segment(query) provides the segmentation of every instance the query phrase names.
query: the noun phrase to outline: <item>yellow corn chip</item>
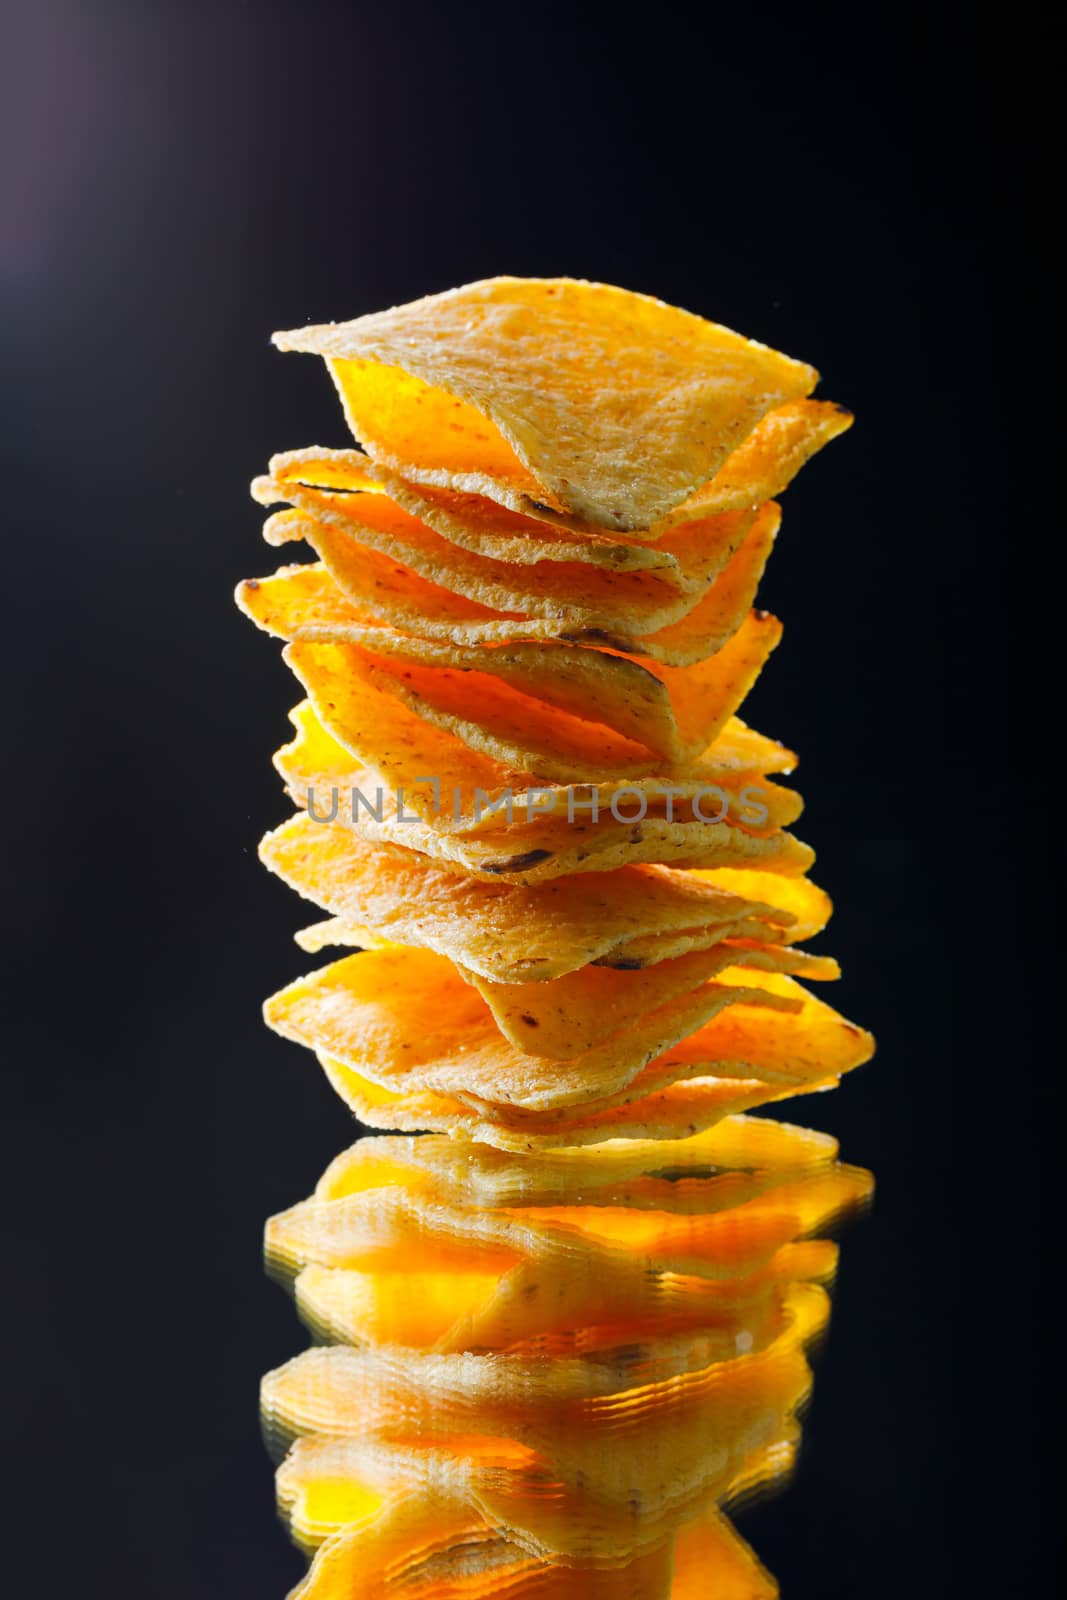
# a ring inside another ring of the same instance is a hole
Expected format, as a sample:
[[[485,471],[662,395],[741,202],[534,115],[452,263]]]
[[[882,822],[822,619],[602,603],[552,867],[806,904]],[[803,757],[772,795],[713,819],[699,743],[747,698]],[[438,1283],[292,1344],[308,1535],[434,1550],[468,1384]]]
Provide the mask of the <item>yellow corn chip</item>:
[[[519,1049],[501,1036],[488,1005],[439,956],[388,949],[352,955],[289,985],[266,1002],[265,1019],[279,1033],[329,1056],[393,1092],[427,1091],[471,1105],[480,1115],[538,1132],[628,1103],[686,1078],[733,1078],[792,1085],[799,1091],[861,1065],[873,1051],[869,1036],[789,979],[773,973],[760,974],[760,987],[744,985],[741,969],[727,969],[723,982],[710,982],[662,1004],[620,1036],[613,1036],[563,1060]]]
[[[460,871],[490,880],[534,882],[567,874],[649,862],[696,868],[753,864],[776,873],[801,874],[812,862],[813,852],[783,830],[802,810],[800,795],[772,783],[758,771],[736,771],[726,761],[734,723],[713,746],[714,760],[700,763],[709,785],[670,784],[636,781],[633,795],[613,785],[582,786],[568,797],[566,789],[518,790],[513,796],[510,824],[506,824],[506,793],[498,783],[482,803],[474,792],[439,785],[437,807],[432,784],[410,784],[411,775],[428,778],[435,774],[424,757],[439,753],[421,742],[403,750],[408,769],[401,773],[387,750],[381,754],[380,722],[371,719],[385,697],[369,691],[354,702],[371,708],[361,730],[353,730],[354,742],[374,746],[384,771],[361,765],[323,727],[309,701],[290,713],[298,735],[274,757],[292,799],[322,823],[336,820],[371,843],[401,845]],[[700,820],[693,811],[693,795],[704,817],[716,816],[726,807],[724,821]],[[469,828],[481,813],[498,826]],[[412,717],[414,739],[429,728]],[[643,820],[630,820],[639,808],[648,808]]]
[[[630,1344],[558,1353],[552,1349],[443,1354],[416,1347],[334,1345],[309,1349],[264,1377],[260,1395],[264,1430],[275,1452],[282,1453],[297,1436],[387,1438],[399,1426],[412,1430],[449,1432],[502,1431],[550,1411],[563,1418],[591,1420],[620,1396],[664,1384],[737,1354],[737,1326],[726,1319],[722,1326],[672,1335],[650,1335]],[[774,1338],[784,1325],[784,1313],[773,1320]]]
[[[682,669],[642,664],[628,656],[563,644],[522,641],[488,646],[459,645],[380,625],[370,615],[345,606],[344,599],[320,569],[299,566],[237,587],[237,604],[260,625],[282,637],[337,644],[347,657],[354,649],[363,670],[381,668],[389,675],[372,681],[404,697],[411,665],[445,669],[441,679],[428,675],[431,697],[435,682],[455,681],[455,671],[463,672],[464,695],[476,695],[473,723],[484,747],[503,761],[528,760],[524,747],[513,743],[515,718],[528,725],[531,696],[543,746],[552,757],[556,725],[564,723],[582,732],[571,720],[601,724],[674,765],[699,757],[725,725],[781,636],[781,625],[765,613],[751,613],[717,655],[698,665]],[[565,720],[546,717],[543,703],[569,714]],[[486,674],[493,678],[491,697],[486,695]]]
[[[539,1127],[506,1123],[495,1108],[471,1106],[460,1100],[428,1091],[401,1092],[385,1089],[324,1052],[318,1052],[319,1061],[332,1087],[361,1123],[370,1128],[413,1133],[436,1132],[473,1139],[514,1154],[581,1147],[630,1138],[676,1140],[698,1134],[728,1116],[807,1092],[835,1087],[839,1080],[834,1075],[800,1089],[794,1084],[770,1084],[753,1079],[717,1078],[682,1082],[567,1121]]]
[[[645,1022],[643,1036],[672,1020],[677,1041],[618,1089],[610,1089],[610,1074],[605,1070],[595,1108],[597,1114],[610,1112],[641,1099],[650,1099],[661,1089],[692,1079],[729,1078],[788,1084],[799,1094],[865,1064],[874,1050],[871,1036],[783,974],[760,973],[760,985],[759,1012],[750,1015],[745,1005],[720,1006],[709,1020],[683,1033],[685,1024],[698,1018],[703,992],[664,1007]],[[490,1096],[458,1087],[460,1073],[452,1062],[449,1076],[458,1086],[444,1090],[482,1114],[514,1128],[545,1132],[564,1122],[586,1120],[590,1106],[565,1098],[563,1087],[552,1087],[538,1101],[509,1100],[499,1090]],[[556,1063],[558,1070],[572,1067],[597,1056],[591,1053],[573,1063]],[[535,1081],[532,1069],[519,1077],[525,1086]],[[723,976],[732,984],[740,974],[730,969]],[[421,1079],[421,1067],[412,1076]]]
[[[360,451],[311,447],[273,456],[267,474],[280,491],[289,486],[357,494],[384,491],[397,505],[451,542],[473,553],[501,563],[532,566],[545,562],[579,563],[618,572],[639,571],[656,572],[678,588],[689,588],[687,565],[690,555],[704,563],[731,524],[725,517],[718,526],[706,518],[685,526],[684,532],[655,541],[621,535],[578,533],[512,511],[485,497],[409,483],[384,469]],[[772,496],[759,496],[738,509],[743,510]],[[325,503],[339,508],[344,504],[335,498]]]
[[[589,527],[567,528],[567,517],[551,523],[513,511],[478,495],[407,483],[358,450],[333,450],[311,447],[274,456],[269,475],[278,482],[354,492],[383,487],[396,502],[445,537],[476,553],[507,563],[534,564],[544,561],[579,561],[620,571],[665,569],[675,582],[684,583],[684,569],[678,557],[695,543],[705,549],[713,535],[707,519],[750,508],[778,498],[807,460],[853,423],[845,409],[828,402],[801,400],[785,404],[765,416],[716,477],[657,525],[657,538],[601,533]]]
[[[587,966],[549,982],[518,984],[493,983],[460,967],[461,974],[476,987],[492,1012],[499,1030],[520,1050],[565,1061],[636,1025],[655,1009],[678,996],[688,994],[732,966],[784,972],[822,981],[840,976],[837,962],[786,948],[743,947],[732,941],[637,970]]]
[[[269,479],[255,480],[252,494],[265,505],[284,498],[297,508],[270,517],[263,534],[271,545],[302,539],[310,543],[346,596],[358,607],[389,613],[389,620],[417,619],[421,631],[474,642],[529,637],[597,642],[676,665],[692,664],[714,653],[732,635],[751,606],[781,521],[776,503],[718,520],[714,538],[699,544],[689,526],[671,536],[679,546],[676,573],[617,572],[574,564],[526,566],[483,557],[447,541],[381,493],[331,494]]]
[[[655,932],[697,933],[707,947],[734,935],[739,923],[765,922],[769,943],[788,939],[795,915],[765,902],[747,901],[717,888],[708,876],[649,865],[528,885],[468,880],[407,851],[370,847],[351,829],[315,822],[302,812],[262,839],[260,858],[299,893],[335,915],[374,932],[376,939],[434,949],[495,982],[545,981],[612,954],[626,955],[629,942]]]
[[[702,1077],[712,1073],[721,1054],[723,1076],[743,1065],[747,1076],[764,1077],[757,1030],[742,1035],[749,1056],[737,1059],[727,1054],[727,1045],[737,1049],[738,1033],[728,1030],[720,1046],[720,1013],[739,1005],[801,1011],[803,991],[777,991],[737,982],[745,974],[729,968],[724,982],[708,982],[672,999],[640,1019],[622,1036],[609,1037],[563,1060],[518,1049],[501,1035],[489,1007],[442,956],[387,948],[350,956],[287,986],[266,1003],[265,1018],[283,1036],[326,1052],[387,1087],[424,1089],[480,1103],[516,1105],[533,1110],[607,1102],[670,1050],[672,1057],[658,1068],[667,1080],[684,1074],[677,1063],[698,1063]],[[815,1071],[806,1061],[780,1063],[774,1057],[768,1070],[773,1081],[787,1071],[800,1078]]]
[[[730,817],[755,832],[768,831],[771,804],[781,805],[781,795],[764,796],[758,774],[733,782],[732,746],[735,724],[730,721],[702,756],[678,772],[664,766],[657,772],[620,776],[617,770],[590,782],[589,775],[569,783],[536,782],[527,771],[500,761],[425,717],[380,685],[373,666],[345,658],[345,647],[297,642],[286,647],[285,658],[304,683],[318,720],[339,746],[383,776],[392,795],[405,797],[408,812],[442,830],[461,833],[479,829],[499,829],[501,819],[562,817],[571,825],[587,817],[596,824],[604,811],[632,828],[643,823],[648,813],[713,825]],[[814,857],[807,846],[796,846],[789,853],[784,871],[803,871]],[[600,746],[616,755],[624,741],[605,733]],[[597,736],[594,731],[578,736],[587,749]],[[518,850],[525,854],[530,845],[516,841]],[[738,795],[733,806],[726,790]],[[636,766],[650,766],[648,756]],[[446,719],[438,709],[437,724]],[[548,721],[561,722],[558,712]]]
[[[777,498],[811,457],[853,425],[854,417],[846,408],[831,402],[800,400],[787,403],[767,413],[745,441],[732,454],[714,478],[665,518],[659,527],[671,527],[688,520],[716,516]]]
[[[328,359],[353,433],[373,457],[407,478],[483,494],[536,516],[547,507],[605,528],[646,529],[709,481],[770,410],[809,394],[818,378],[814,370],[722,328],[648,297],[581,280],[496,278],[342,324],[307,327],[274,336],[278,348],[316,352]]]

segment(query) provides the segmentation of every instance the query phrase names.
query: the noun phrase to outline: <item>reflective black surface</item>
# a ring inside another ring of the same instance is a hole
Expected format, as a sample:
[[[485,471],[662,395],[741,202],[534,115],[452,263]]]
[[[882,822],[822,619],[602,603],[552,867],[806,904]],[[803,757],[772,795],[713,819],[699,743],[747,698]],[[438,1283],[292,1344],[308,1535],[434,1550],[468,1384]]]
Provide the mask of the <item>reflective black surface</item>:
[[[270,329],[361,312],[495,271],[571,272],[657,293],[815,362],[860,423],[793,488],[763,598],[786,621],[786,638],[754,695],[753,720],[801,750],[804,827],[838,907],[828,944],[846,965],[838,1003],[878,1033],[880,1056],[811,1113],[880,1181],[876,1210],[848,1241],[797,1481],[740,1523],[789,1596],[1040,1593],[1041,1482],[1034,1467],[1039,1253],[1053,1195],[1040,1197],[1039,1134],[1054,1127],[1055,1043],[1036,1021],[1056,922],[1055,812],[1042,790],[1060,718],[1040,708],[1059,617],[1046,566],[1057,491],[1049,454],[1049,306],[1024,185],[1041,163],[1041,39],[900,7],[691,17],[680,7],[632,17],[606,6],[578,23],[562,10],[75,4],[16,5],[7,54],[4,235],[9,335],[7,670],[7,1045],[8,1459],[21,1500],[4,1566],[41,1594],[281,1595],[303,1568],[278,1525],[255,1416],[258,1377],[303,1345],[291,1307],[261,1273],[262,1219],[306,1194],[352,1128],[310,1060],[262,1029],[259,1001],[293,973],[298,910],[255,862],[255,839],[286,812],[269,764],[292,693],[276,652],[232,611],[232,583],[265,564],[246,484],[275,448],[345,441],[317,363],[271,352]]]

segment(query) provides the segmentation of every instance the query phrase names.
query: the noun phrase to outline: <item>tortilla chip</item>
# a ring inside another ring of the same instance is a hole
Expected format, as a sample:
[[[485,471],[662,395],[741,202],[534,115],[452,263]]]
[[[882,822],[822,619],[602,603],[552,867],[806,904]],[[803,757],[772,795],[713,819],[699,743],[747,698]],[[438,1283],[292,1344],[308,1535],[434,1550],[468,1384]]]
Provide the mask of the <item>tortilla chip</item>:
[[[776,909],[795,918],[790,925],[790,937],[793,942],[804,941],[823,929],[829,921],[832,913],[832,901],[826,892],[806,879],[784,881],[763,871],[743,868],[717,868],[712,870],[696,870],[692,875],[698,880],[745,899],[765,900],[769,895]]]
[[[677,1082],[670,1087],[551,1128],[512,1127],[456,1099],[426,1091],[399,1093],[381,1088],[326,1053],[318,1053],[319,1062],[336,1093],[365,1127],[410,1133],[437,1132],[484,1142],[501,1150],[518,1154],[564,1148],[570,1149],[630,1138],[675,1140],[696,1135],[728,1116],[807,1092],[835,1087],[839,1080],[833,1076],[799,1091],[795,1085],[768,1084],[752,1079],[720,1078]]]
[[[720,1007],[712,1019],[684,1034],[678,1027],[679,1042],[654,1059],[627,1083],[611,1090],[607,1072],[602,1081],[604,1092],[596,1102],[596,1113],[607,1113],[639,1099],[650,1099],[664,1086],[709,1078],[734,1078],[792,1085],[792,1092],[801,1093],[841,1076],[870,1060],[875,1045],[871,1036],[789,978],[768,972],[760,976],[759,1012],[753,1015],[743,1006]],[[575,1099],[567,1100],[559,1087],[542,1096],[539,1104],[510,1102],[498,1091],[487,1099],[471,1089],[447,1090],[476,1111],[513,1127],[545,1132],[562,1121],[585,1121],[588,1108]],[[660,1021],[677,1014],[670,1006],[653,1015]],[[735,968],[721,975],[731,984],[738,980]],[[699,999],[685,1009],[695,1018]],[[453,1068],[452,1079],[458,1082],[459,1074]]]
[[[343,587],[359,599],[364,589],[355,587],[346,550],[352,545],[376,551],[428,584],[460,596],[479,609],[472,613],[472,621],[504,617],[544,618],[560,632],[575,634],[604,628],[626,636],[648,635],[688,613],[737,551],[753,519],[751,514],[736,514],[729,525],[730,541],[714,545],[714,560],[695,547],[693,580],[681,588],[669,571],[615,571],[578,563],[518,564],[482,555],[442,536],[406,508],[382,492],[339,493],[319,490],[261,477],[252,483],[253,497],[263,505],[285,502],[294,509],[268,519],[263,534],[272,545],[303,538],[312,545]],[[429,618],[435,613],[432,601],[424,607]],[[407,505],[424,506],[406,495]],[[706,570],[706,582],[696,578]]]
[[[656,866],[627,868],[528,885],[472,881],[406,851],[369,847],[353,830],[313,821],[302,812],[263,838],[260,858],[297,892],[334,914],[373,930],[377,939],[434,949],[495,982],[545,981],[617,952],[624,955],[630,942],[650,933],[693,930],[711,944],[735,935],[739,924],[765,923],[769,943],[787,939],[794,916],[765,902],[750,902],[718,889],[703,876]]]
[[[779,497],[803,466],[831,440],[848,430],[855,420],[852,414],[839,404],[808,400],[791,401],[767,413],[746,440],[732,454],[714,478],[668,516],[660,526],[672,527],[683,520],[717,516]]]
[[[713,477],[769,410],[808,394],[818,379],[814,370],[709,322],[653,299],[604,285],[564,279],[501,278],[486,280],[347,323],[297,329],[274,337],[279,349],[313,351],[328,359],[353,434],[373,457],[407,478],[481,494],[536,516],[545,506],[609,529],[647,529]]]
[[[441,956],[386,947],[349,956],[292,983],[268,1000],[263,1011],[269,1025],[284,1036],[322,1052],[392,1092],[425,1091],[463,1102],[491,1119],[542,1132],[562,1120],[585,1119],[591,1105],[605,1111],[689,1078],[741,1078],[793,1085],[798,1091],[863,1064],[874,1049],[870,1037],[784,975],[761,972],[759,986],[746,983],[743,969],[727,968],[713,980],[666,1000],[619,1035],[610,1035],[565,1058],[537,1054],[503,1038],[488,1003]]]
[[[706,659],[731,636],[750,608],[781,521],[777,504],[720,519],[713,538],[704,539],[705,525],[685,527],[672,537],[677,547],[677,583],[665,573],[615,572],[574,564],[524,566],[488,558],[447,541],[382,493],[331,494],[267,478],[253,482],[253,497],[265,504],[287,499],[296,508],[269,518],[263,536],[274,545],[302,538],[312,545],[343,592],[359,608],[392,608],[393,616],[418,616],[423,633],[433,628],[439,612],[472,643],[529,636],[606,644],[679,666]]]
[[[347,644],[317,644],[300,641],[286,648],[286,661],[299,667],[311,683],[324,670],[335,671],[349,681],[359,676],[372,687],[396,697],[424,721],[456,736],[467,747],[528,776],[563,782],[642,776],[671,765],[614,731],[558,709],[511,687],[485,670],[434,668],[372,656]]]
[[[730,1284],[762,1269],[790,1240],[826,1226],[869,1194],[868,1174],[844,1167],[833,1167],[784,1182],[744,1204],[709,1214],[677,1214],[583,1205],[485,1212],[441,1205],[430,1196],[412,1196],[386,1189],[327,1202],[309,1199],[269,1220],[265,1248],[275,1270],[292,1277],[310,1265],[389,1277],[402,1272],[441,1278],[438,1303],[400,1317],[427,1333],[472,1308],[518,1299],[530,1280],[529,1263],[540,1265],[543,1276],[575,1281],[566,1292],[591,1299],[597,1309],[570,1326],[586,1326],[598,1320],[614,1327],[622,1313],[611,1297],[632,1301],[635,1283],[652,1272],[678,1274]],[[543,1307],[534,1307],[529,1338],[542,1332]],[[686,1286],[684,1294],[698,1294],[698,1286]],[[513,1274],[523,1280],[518,1286],[507,1281]],[[422,1344],[422,1337],[398,1342]]]
[[[714,536],[707,519],[751,508],[778,498],[805,463],[832,439],[850,428],[853,418],[844,408],[828,402],[801,400],[786,404],[768,413],[715,477],[651,530],[655,537],[602,532],[564,517],[551,522],[514,512],[482,496],[405,482],[360,451],[309,447],[276,455],[269,464],[270,476],[278,482],[352,492],[383,488],[398,504],[453,542],[478,554],[508,563],[535,564],[544,561],[577,561],[618,571],[663,569],[673,581],[684,587],[684,556],[694,544],[705,549]]]
[[[323,727],[309,701],[290,713],[298,735],[273,758],[292,799],[322,823],[335,820],[369,842],[398,845],[434,858],[450,868],[491,880],[534,882],[564,874],[653,861],[686,867],[758,865],[773,872],[802,873],[812,864],[813,852],[782,829],[803,809],[800,796],[767,780],[759,771],[736,771],[729,763],[730,725],[713,747],[714,763],[701,763],[712,787],[677,784],[637,781],[633,795],[612,785],[583,786],[573,794],[569,817],[567,790],[546,788],[531,792],[523,784],[515,795],[507,824],[505,791],[497,784],[479,803],[477,794],[440,783],[436,804],[432,784],[411,784],[411,777],[432,778],[434,770],[417,745],[407,757],[410,766],[400,773],[385,752],[384,771],[361,765]],[[347,713],[356,740],[369,747],[382,723],[373,717],[385,696],[351,696],[371,710],[357,731]],[[693,812],[693,795],[705,818],[727,808],[723,823],[699,819]],[[643,805],[648,811],[641,821],[630,820]],[[481,814],[490,824],[472,829]],[[598,808],[595,822],[590,809],[594,797]]]
[[[563,644],[523,641],[479,647],[454,643],[381,625],[372,615],[350,608],[321,569],[294,566],[267,579],[241,583],[236,594],[238,604],[257,624],[282,637],[330,643],[360,651],[360,657],[385,670],[401,689],[412,665],[468,674],[473,690],[482,689],[472,720],[487,748],[494,734],[493,708],[499,704],[505,740],[511,734],[515,715],[523,716],[531,697],[586,722],[603,725],[674,765],[699,756],[718,734],[745,694],[780,637],[781,626],[764,612],[751,613],[719,653],[701,664],[682,669],[643,664],[624,655]],[[553,723],[541,713],[541,734],[551,753]],[[495,680],[491,698],[485,694],[485,675]],[[515,747],[508,746],[496,756],[509,761]]]
[[[732,721],[702,754],[677,771],[624,739],[558,712],[550,712],[525,696],[524,713],[505,705],[503,692],[494,698],[497,732],[490,741],[484,727],[465,721],[464,678],[412,667],[401,681],[351,647],[297,641],[287,646],[283,656],[303,684],[320,723],[339,745],[382,775],[391,794],[405,796],[409,812],[447,832],[500,829],[500,817],[566,815],[569,825],[587,816],[598,822],[602,806],[617,820],[639,825],[648,811],[711,824],[730,815],[731,805],[721,790],[740,791],[741,808],[733,811],[738,823],[760,832],[771,819],[757,774],[743,784],[730,783]],[[491,742],[504,754],[502,733],[511,733],[514,761],[498,758],[484,747]],[[548,767],[557,775],[575,761],[570,774],[537,782],[529,767]],[[543,734],[550,753],[533,755],[531,723]],[[598,775],[582,764],[593,752],[606,764]],[[746,671],[743,659],[729,658],[728,670]]]
[[[379,625],[372,616],[350,607],[348,617],[338,618],[338,597],[324,594],[324,616],[305,576],[313,569],[299,568],[237,590],[238,603],[253,619],[285,639],[300,638],[353,646],[392,671],[410,664],[473,673],[472,683],[478,685],[485,674],[491,674],[499,683],[589,721],[601,724],[666,755],[678,748],[678,739],[668,690],[657,676],[625,656],[566,645],[525,641],[477,647]]]
[[[816,980],[836,979],[841,973],[837,963],[826,957],[812,957],[789,948],[757,947],[746,949],[731,941],[637,971],[588,966],[549,982],[518,984],[493,983],[461,968],[461,974],[476,987],[491,1010],[499,1030],[520,1050],[565,1061],[640,1023],[650,1013],[678,996],[691,993],[731,966],[784,972]]]
[[[565,1342],[571,1329],[604,1326],[616,1340],[702,1329],[756,1308],[780,1277],[773,1240],[788,1231],[788,1218],[755,1231],[738,1253],[750,1266],[721,1278],[678,1274],[640,1258],[630,1259],[585,1241],[564,1252],[532,1241],[529,1252],[502,1269],[493,1256],[473,1258],[468,1268],[438,1269],[420,1259],[418,1266],[375,1269],[310,1264],[299,1271],[294,1285],[299,1315],[322,1341],[395,1345],[443,1353],[515,1349],[558,1334]]]
[[[277,484],[353,494],[385,491],[396,504],[453,543],[478,555],[507,564],[530,565],[556,561],[599,567],[618,572],[640,570],[659,573],[670,583],[683,587],[684,569],[678,558],[678,541],[657,541],[591,532],[579,533],[516,513],[484,497],[408,483],[375,463],[361,451],[310,447],[273,456],[268,466],[269,479]],[[707,518],[681,540],[682,550],[703,550],[714,541],[716,530],[707,528]]]
[[[669,1082],[678,1062],[700,1062],[701,1075],[714,1074],[717,1057],[727,1058],[741,1036],[747,1045],[746,1076],[764,1077],[759,1038],[717,1027],[728,1007],[749,1006],[801,1010],[803,992],[778,992],[744,983],[741,971],[730,968],[723,982],[707,982],[670,999],[632,1025],[623,1036],[605,1037],[562,1060],[515,1047],[502,1036],[488,1005],[442,956],[385,948],[349,956],[288,985],[266,1002],[264,1017],[282,1036],[326,1052],[388,1088],[416,1088],[488,1105],[512,1105],[536,1112],[606,1102],[626,1090],[651,1062]],[[783,1069],[774,1056],[769,1070],[775,1080],[791,1068],[796,1076],[815,1069],[789,1059]],[[814,1051],[809,1028],[800,1034],[801,1044]]]

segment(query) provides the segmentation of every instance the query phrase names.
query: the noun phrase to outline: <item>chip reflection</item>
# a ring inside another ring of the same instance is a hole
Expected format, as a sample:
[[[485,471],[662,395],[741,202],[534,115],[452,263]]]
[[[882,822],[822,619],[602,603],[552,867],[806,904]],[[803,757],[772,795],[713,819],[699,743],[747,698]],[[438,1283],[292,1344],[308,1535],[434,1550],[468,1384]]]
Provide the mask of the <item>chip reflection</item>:
[[[839,1162],[834,1139],[783,1123],[741,1114],[685,1141],[618,1141],[517,1159],[492,1148],[432,1135],[363,1137],[329,1167],[310,1198],[271,1220],[266,1234],[269,1269],[291,1284],[301,1315],[320,1343],[266,1377],[262,1391],[263,1427],[278,1460],[278,1505],[294,1539],[313,1558],[300,1598],[591,1595],[608,1597],[771,1596],[777,1587],[731,1526],[723,1507],[783,1481],[800,1439],[798,1416],[811,1391],[810,1348],[826,1327],[838,1247],[822,1235],[871,1197],[871,1174]]]

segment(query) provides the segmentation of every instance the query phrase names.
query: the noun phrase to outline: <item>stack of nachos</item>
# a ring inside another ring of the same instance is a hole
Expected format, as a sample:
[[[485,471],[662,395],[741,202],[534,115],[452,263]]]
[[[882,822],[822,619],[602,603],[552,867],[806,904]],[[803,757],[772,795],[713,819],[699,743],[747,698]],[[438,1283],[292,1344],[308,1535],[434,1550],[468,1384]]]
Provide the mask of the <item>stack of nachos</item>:
[[[363,1140],[327,1172],[313,1198],[270,1223],[267,1252],[324,1348],[310,1351],[264,1382],[270,1441],[283,1448],[279,1500],[296,1540],[316,1552],[301,1597],[603,1596],[605,1600],[775,1593],[720,1508],[787,1469],[810,1379],[804,1347],[823,1325],[834,1247],[810,1236],[868,1195],[868,1175],[839,1165],[831,1140],[744,1113],[836,1082],[871,1055],[872,1039],[808,988],[838,976],[834,960],[804,947],[828,922],[831,902],[807,875],[814,853],[790,831],[801,809],[790,750],[741,721],[740,706],[782,633],[754,600],[781,519],[776,499],[805,461],[852,421],[840,407],[811,399],[813,369],[650,297],[578,281],[498,278],[345,324],[304,328],[275,342],[325,357],[358,449],[289,451],[254,485],[272,545],[303,541],[316,558],[239,586],[240,607],[278,638],[304,693],[276,764],[297,813],[262,841],[262,860],[321,913],[297,938],[307,952],[344,951],[267,1002],[269,1025],[309,1048],[360,1123],[390,1136]]]

